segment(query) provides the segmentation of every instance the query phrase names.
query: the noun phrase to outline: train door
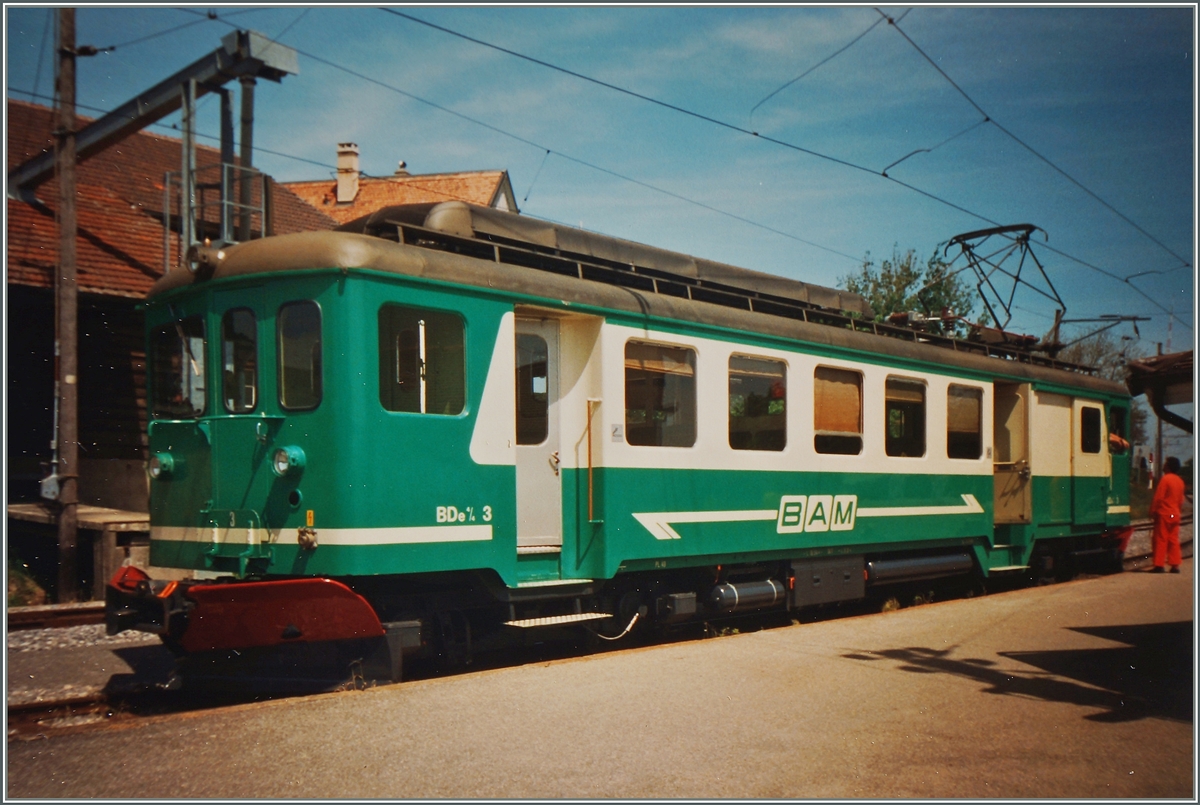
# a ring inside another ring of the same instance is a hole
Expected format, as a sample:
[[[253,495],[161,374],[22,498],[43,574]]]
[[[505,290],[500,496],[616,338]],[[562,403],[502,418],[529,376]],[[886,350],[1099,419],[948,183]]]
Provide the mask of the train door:
[[[1110,465],[1109,486],[1106,515],[1111,516],[1126,516],[1129,512],[1129,497],[1131,466],[1129,435],[1128,410],[1125,405],[1110,405],[1108,425],[1110,435],[1109,448]]]
[[[214,387],[214,408],[208,417],[214,469],[211,514],[214,526],[238,530],[251,529],[251,542],[265,526],[263,512],[273,479],[268,462],[269,443],[279,427],[280,417],[266,415],[266,404],[262,397],[263,377],[261,351],[271,345],[271,338],[261,339],[262,317],[253,288],[214,293],[213,306],[216,313],[212,343],[216,351],[216,363],[210,377]]]
[[[1029,523],[1031,519],[1031,472],[1029,458],[1029,406],[1031,394],[1029,384],[1015,384],[997,383],[994,387],[994,519],[996,524],[1012,524]]]
[[[1074,436],[1072,440],[1072,475],[1073,521],[1078,524],[1102,523],[1106,520],[1109,479],[1111,472],[1103,403],[1096,401],[1075,399],[1073,404]]]
[[[517,539],[518,552],[536,552],[562,549],[559,414],[559,329],[557,321],[516,319],[516,443]]]
[[[1031,431],[1032,467],[1036,475],[1037,488],[1035,492],[1039,525],[1068,525],[1074,520],[1074,453],[1072,445],[1079,440],[1079,430],[1072,397],[1036,389],[1033,395],[1033,404],[1031,414]]]

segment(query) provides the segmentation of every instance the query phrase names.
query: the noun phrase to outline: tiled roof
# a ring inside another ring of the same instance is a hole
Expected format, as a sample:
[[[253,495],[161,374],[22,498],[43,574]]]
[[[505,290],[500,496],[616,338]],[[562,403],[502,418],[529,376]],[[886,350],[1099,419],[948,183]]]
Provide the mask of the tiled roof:
[[[79,291],[121,296],[143,297],[162,272],[163,226],[155,219],[145,214],[110,190],[90,184],[79,183],[77,187],[77,274]],[[58,237],[55,211],[51,208],[10,199],[7,203],[8,221],[8,282],[35,287],[53,287],[53,277],[58,261]],[[44,187],[44,196],[50,197],[57,193],[57,185],[51,184]],[[172,249],[178,237],[172,234]]]
[[[78,272],[80,292],[142,297],[161,273],[163,264],[163,180],[165,172],[180,170],[181,141],[141,130],[77,166]],[[58,258],[58,238],[55,219],[58,191],[53,179],[36,189],[39,205],[8,199],[8,282],[50,288]],[[12,169],[43,151],[53,151],[51,108],[8,99],[8,169]],[[272,199],[273,230],[277,233],[332,229],[338,222],[304,202],[285,187],[275,183]],[[198,145],[197,160],[200,165],[219,161],[218,150]],[[171,249],[177,249],[177,235],[171,234]],[[80,116],[81,126],[90,120]]]
[[[332,180],[285,183],[299,197],[341,224],[351,221],[386,207],[394,205],[459,200],[483,206],[492,206],[499,196],[507,196],[506,203],[511,204],[511,193],[506,170],[381,177],[360,177],[357,195],[353,202],[339,204],[336,200],[337,181]]]

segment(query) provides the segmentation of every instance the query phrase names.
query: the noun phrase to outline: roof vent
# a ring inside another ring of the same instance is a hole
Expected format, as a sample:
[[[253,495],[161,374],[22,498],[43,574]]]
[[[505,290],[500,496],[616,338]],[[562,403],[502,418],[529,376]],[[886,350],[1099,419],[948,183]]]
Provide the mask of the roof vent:
[[[338,144],[337,159],[337,203],[346,203],[353,202],[357,194],[360,174],[359,167],[359,152],[357,144],[348,142]]]
[[[409,176],[411,175],[407,169],[406,161],[400,159],[397,169],[394,174],[396,176]]]

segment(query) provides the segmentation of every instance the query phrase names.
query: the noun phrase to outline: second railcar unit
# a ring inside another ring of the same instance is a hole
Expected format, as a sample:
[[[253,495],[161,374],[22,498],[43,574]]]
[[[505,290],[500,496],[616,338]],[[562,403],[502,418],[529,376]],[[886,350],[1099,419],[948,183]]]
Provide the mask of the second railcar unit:
[[[396,676],[401,652],[434,645],[446,653],[510,629],[579,622],[614,634],[638,617],[666,623],[772,606],[793,607],[860,598],[872,587],[941,576],[1066,570],[1081,556],[1113,552],[1129,520],[1128,455],[1110,452],[1109,436],[1127,434],[1130,399],[1123,386],[1045,359],[873,324],[860,297],[509,214],[454,202],[386,209],[341,231],[273,237],[201,253],[197,270],[175,269],[156,284],[147,303],[151,473],[151,565],[192,570],[198,579],[168,583],[127,568],[109,586],[108,628],[158,631],[180,654],[197,655],[325,643],[380,647],[385,676]]]

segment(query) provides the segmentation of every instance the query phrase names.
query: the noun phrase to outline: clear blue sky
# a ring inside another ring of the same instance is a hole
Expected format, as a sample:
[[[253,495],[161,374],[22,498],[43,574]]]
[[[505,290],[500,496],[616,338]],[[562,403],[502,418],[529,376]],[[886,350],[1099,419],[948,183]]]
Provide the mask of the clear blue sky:
[[[871,7],[397,7],[393,10],[593,79],[588,81],[373,7],[80,7],[77,42],[116,49],[79,62],[78,101],[84,114],[111,108],[214,49],[233,26],[251,28],[299,50],[300,75],[258,84],[255,137],[257,166],[283,181],[332,177],[337,142],[358,142],[364,172],[388,176],[402,158],[412,173],[506,168],[523,213],[827,286],[857,269],[868,252],[877,259],[912,248],[925,258],[953,235],[998,224],[1032,223],[1047,232],[1033,247],[1075,319],[1122,313],[1144,316],[1137,345],[1146,354],[1169,339],[1174,352],[1194,342],[1195,160],[1195,8],[881,7],[894,26]],[[53,37],[47,8],[7,6],[7,93],[15,98],[52,94]],[[1053,306],[1041,296],[1019,289],[1011,329],[1041,335],[1051,324]],[[211,100],[202,107],[201,131],[217,135],[217,106]],[[1134,337],[1127,323],[1114,333]]]

